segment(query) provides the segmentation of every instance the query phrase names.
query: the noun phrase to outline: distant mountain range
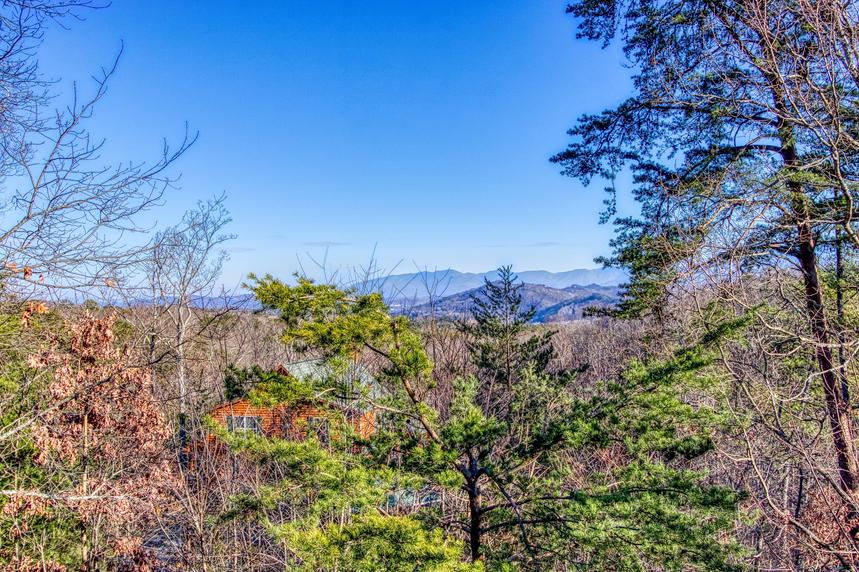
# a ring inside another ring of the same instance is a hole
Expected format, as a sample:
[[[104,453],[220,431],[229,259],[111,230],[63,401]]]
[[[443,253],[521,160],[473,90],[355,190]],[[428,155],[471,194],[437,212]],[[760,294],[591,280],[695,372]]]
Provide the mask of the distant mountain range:
[[[578,269],[564,272],[528,271],[517,273],[518,281],[523,283],[523,305],[537,310],[533,322],[540,323],[567,321],[581,318],[584,309],[590,307],[605,307],[614,305],[619,299],[618,286],[628,278],[624,271],[615,269]],[[493,281],[498,278],[497,271],[482,273],[465,273],[452,270],[445,270],[388,276],[356,287],[361,292],[380,291],[393,312],[419,318],[432,316],[445,319],[459,318],[469,314],[471,295],[477,293],[487,279]],[[261,308],[251,294],[233,294],[223,297],[195,297],[194,306],[211,310],[217,310],[229,307],[254,311]]]
[[[486,279],[493,281],[499,277],[496,270],[483,273],[466,273],[453,270],[437,270],[387,276],[364,285],[361,289],[368,291],[380,291],[389,303],[400,305],[405,304],[415,306],[433,299],[447,297],[481,287]],[[541,270],[517,272],[518,280],[528,284],[563,290],[568,287],[576,285],[617,286],[627,280],[627,274],[623,270],[611,268],[598,268],[594,269],[578,269],[561,272],[550,272]]]
[[[531,322],[542,323],[570,321],[581,318],[584,310],[590,307],[610,307],[618,302],[618,286],[610,285],[571,285],[562,289],[536,284],[524,283],[521,290],[523,308],[533,307],[537,312]],[[479,294],[480,288],[476,288],[416,305],[402,304],[393,304],[391,309],[418,319],[432,316],[443,319],[455,319],[467,316],[470,309],[472,295]]]
[[[537,312],[532,322],[543,323],[574,320],[582,317],[583,309],[590,307],[607,307],[616,304],[619,298],[618,286],[628,278],[623,270],[598,268],[594,269],[577,269],[564,272],[528,271],[517,273],[518,281],[523,283],[523,306],[535,308]],[[363,286],[364,291],[381,291],[393,311],[417,318],[432,316],[450,320],[468,315],[472,295],[478,293],[486,278],[494,282],[498,277],[497,271],[482,273],[465,273],[451,270],[394,275]]]

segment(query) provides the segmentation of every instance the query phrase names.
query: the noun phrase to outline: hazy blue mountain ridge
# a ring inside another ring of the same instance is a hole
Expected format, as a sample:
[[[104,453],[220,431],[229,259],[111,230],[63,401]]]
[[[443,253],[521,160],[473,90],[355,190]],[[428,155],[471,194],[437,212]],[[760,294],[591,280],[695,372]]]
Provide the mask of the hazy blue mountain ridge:
[[[467,316],[471,303],[471,295],[477,293],[484,284],[484,278],[497,279],[497,270],[481,274],[447,270],[394,275],[354,287],[363,292],[380,291],[393,312],[419,318],[431,316],[446,319],[455,319]],[[612,269],[577,269],[564,272],[526,271],[517,274],[522,284],[523,306],[536,308],[535,323],[567,321],[581,318],[584,309],[591,306],[605,307],[615,304],[618,299],[618,285],[625,281],[626,275],[623,271]],[[232,293],[224,296],[194,297],[193,306],[212,310],[231,308],[253,311],[261,309],[251,293]],[[140,301],[144,304],[153,302]]]
[[[537,312],[531,322],[538,323],[558,322],[580,319],[584,310],[590,307],[606,307],[614,305],[618,300],[618,287],[613,285],[572,285],[564,289],[560,289],[542,285],[525,283],[521,288],[523,308],[533,307]],[[418,304],[395,306],[394,310],[417,319],[432,317],[440,319],[457,319],[467,317],[472,303],[472,295],[480,295],[480,287]]]
[[[436,270],[388,276],[371,282],[363,287],[367,290],[380,291],[388,302],[397,305],[416,305],[434,299],[438,299],[481,287],[486,277],[493,282],[498,277],[497,270],[482,273],[466,273],[453,270]],[[539,270],[517,272],[518,280],[526,284],[539,285],[557,289],[563,289],[577,285],[616,286],[626,281],[628,275],[623,270],[611,268],[596,268],[594,269],[577,269],[561,272],[551,272]]]

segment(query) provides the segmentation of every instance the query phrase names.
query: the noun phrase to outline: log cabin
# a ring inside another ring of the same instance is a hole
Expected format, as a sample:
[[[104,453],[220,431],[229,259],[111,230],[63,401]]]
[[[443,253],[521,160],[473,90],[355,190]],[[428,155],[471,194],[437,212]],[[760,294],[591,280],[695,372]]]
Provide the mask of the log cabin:
[[[212,419],[234,433],[247,431],[266,436],[301,441],[312,435],[325,445],[337,436],[332,434],[330,421],[333,414],[342,415],[358,436],[370,437],[377,427],[375,413],[370,407],[362,406],[354,401],[340,400],[305,400],[271,407],[255,404],[245,397],[237,399],[218,405],[211,413]],[[421,507],[439,504],[442,500],[438,491],[430,489],[396,489],[389,494],[383,506],[390,513],[407,513]],[[293,362],[278,366],[274,371],[282,376],[290,376],[302,381],[329,378],[332,374],[330,369],[323,361],[318,359]],[[353,388],[360,383],[361,387],[369,388],[371,397],[378,398],[381,392],[378,382],[360,364],[353,364],[338,384]],[[207,445],[215,445],[216,450],[223,446],[210,441]]]
[[[254,403],[245,396],[219,405],[212,410],[211,419],[232,431],[252,432],[262,435],[292,440],[303,440],[312,434],[325,445],[331,438],[333,415],[341,415],[360,437],[369,437],[375,429],[375,413],[371,408],[354,400],[335,400],[307,399],[271,406]],[[278,366],[274,371],[283,376],[289,376],[301,381],[329,378],[332,374],[331,369],[322,359],[313,359],[293,362]],[[378,395],[378,383],[360,364],[352,364],[338,383],[348,387],[354,387],[358,384],[371,389],[371,394]]]

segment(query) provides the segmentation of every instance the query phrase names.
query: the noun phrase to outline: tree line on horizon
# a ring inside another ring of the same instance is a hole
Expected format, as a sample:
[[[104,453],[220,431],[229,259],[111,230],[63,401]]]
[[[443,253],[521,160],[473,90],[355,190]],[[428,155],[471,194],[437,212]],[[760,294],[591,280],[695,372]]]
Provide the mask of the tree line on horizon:
[[[617,229],[604,263],[630,273],[617,307],[596,309],[589,320],[551,326],[530,324],[535,312],[523,303],[521,283],[509,266],[472,295],[467,318],[450,320],[430,312],[417,321],[391,312],[382,295],[367,288],[376,267],[341,283],[250,274],[246,286],[263,310],[198,303],[216,293],[230,221],[223,194],[197,204],[175,224],[147,233],[140,216],[170,196],[176,163],[196,138],[190,132],[146,161],[104,166],[103,145],[86,128],[117,66],[115,61],[66,104],[37,67],[41,39],[101,5],[85,0],[30,0],[0,4],[0,175],[4,216],[0,232],[0,571],[124,570],[477,571],[551,570],[672,571],[830,571],[859,569],[859,460],[856,449],[857,249],[859,245],[853,192],[859,182],[859,6],[852,0],[575,0],[567,7],[583,40],[621,44],[631,67],[633,93],[616,107],[580,118],[570,130],[571,144],[551,158],[567,176],[608,185],[603,220]],[[219,423],[209,412],[232,399],[260,408],[312,407],[326,414],[324,427],[295,438]],[[617,212],[615,178],[632,174],[631,194],[641,210],[631,217]],[[324,365],[314,377],[295,376],[283,365],[301,361]],[[373,411],[373,431],[356,431],[351,411]],[[68,302],[74,295],[97,296],[108,304]],[[369,374],[344,383],[344,374],[357,366]]]

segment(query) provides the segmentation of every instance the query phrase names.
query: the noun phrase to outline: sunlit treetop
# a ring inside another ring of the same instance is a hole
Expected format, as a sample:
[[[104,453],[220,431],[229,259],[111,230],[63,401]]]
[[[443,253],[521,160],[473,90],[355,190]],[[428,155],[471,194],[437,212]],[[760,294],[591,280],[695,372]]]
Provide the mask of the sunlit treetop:
[[[420,337],[411,326],[407,317],[392,316],[379,293],[358,294],[350,290],[342,290],[332,285],[315,283],[310,279],[299,277],[296,286],[289,286],[267,274],[263,279],[250,274],[251,289],[264,307],[278,311],[286,326],[283,336],[284,343],[294,344],[304,349],[313,348],[322,351],[327,355],[347,357],[366,349],[387,358],[391,364],[388,373],[403,377],[424,378],[432,372],[432,363],[423,347]]]

